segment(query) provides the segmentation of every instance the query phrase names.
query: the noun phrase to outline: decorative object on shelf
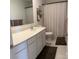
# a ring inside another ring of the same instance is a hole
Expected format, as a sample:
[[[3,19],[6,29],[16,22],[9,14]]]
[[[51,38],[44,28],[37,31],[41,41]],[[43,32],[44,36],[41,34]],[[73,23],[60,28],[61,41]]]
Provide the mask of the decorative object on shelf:
[[[39,22],[42,17],[42,6],[39,6],[37,9],[37,21]]]

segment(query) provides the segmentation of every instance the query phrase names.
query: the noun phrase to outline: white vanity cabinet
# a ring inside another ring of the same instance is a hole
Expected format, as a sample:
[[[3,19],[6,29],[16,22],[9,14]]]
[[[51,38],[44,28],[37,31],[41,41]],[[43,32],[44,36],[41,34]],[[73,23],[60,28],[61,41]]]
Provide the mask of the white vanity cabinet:
[[[41,51],[45,45],[43,45],[43,35],[44,35],[46,34],[42,32],[44,31],[40,32],[41,33],[37,34],[36,39],[37,43],[36,41],[37,45],[36,44],[37,48],[36,50],[38,52],[36,54],[38,55]]]
[[[45,31],[42,31],[36,35],[28,40],[28,49],[29,59],[36,59],[36,58],[39,54],[45,45]]]
[[[28,57],[27,53],[26,48],[16,54],[15,55],[15,59],[28,59]]]
[[[36,57],[36,36],[33,37],[28,40],[28,53],[29,59],[35,59]]]
[[[46,43],[44,42],[46,42],[45,37],[45,30],[42,30],[36,34],[28,39],[27,39],[19,44],[15,46],[11,49],[11,59],[36,59],[36,58],[42,50],[44,47]]]
[[[24,42],[12,48],[10,52],[11,52],[11,59],[28,59],[28,51],[27,46],[27,42]]]

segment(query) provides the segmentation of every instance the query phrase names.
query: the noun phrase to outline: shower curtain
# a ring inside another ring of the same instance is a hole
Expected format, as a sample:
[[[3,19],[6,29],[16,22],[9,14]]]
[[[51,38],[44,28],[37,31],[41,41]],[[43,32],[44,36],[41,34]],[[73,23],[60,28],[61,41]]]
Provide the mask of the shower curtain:
[[[66,26],[65,22],[67,19],[67,2],[62,2],[64,3],[58,3],[52,4],[44,5],[44,26],[48,27],[47,28],[47,31],[49,31],[53,32],[54,36],[57,37],[61,37],[65,36],[66,30],[65,24]]]

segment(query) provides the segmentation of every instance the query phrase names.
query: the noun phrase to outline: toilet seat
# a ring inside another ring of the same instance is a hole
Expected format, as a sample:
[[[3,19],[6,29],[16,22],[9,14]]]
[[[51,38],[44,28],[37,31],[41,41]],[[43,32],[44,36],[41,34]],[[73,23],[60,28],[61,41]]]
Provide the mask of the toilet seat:
[[[45,35],[46,35],[46,39],[47,43],[52,40],[53,40],[53,33],[51,32],[46,32]]]
[[[49,35],[53,35],[53,33],[51,32],[47,32],[44,34]]]

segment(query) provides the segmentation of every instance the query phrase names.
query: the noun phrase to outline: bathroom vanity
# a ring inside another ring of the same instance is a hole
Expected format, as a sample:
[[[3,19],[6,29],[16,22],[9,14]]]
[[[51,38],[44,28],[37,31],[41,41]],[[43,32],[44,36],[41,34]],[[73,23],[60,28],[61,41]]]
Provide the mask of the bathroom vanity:
[[[11,38],[12,42],[10,52],[10,59],[36,59],[36,58],[39,54],[45,45],[45,29],[47,28],[43,27],[38,27],[40,26],[36,27],[32,27],[35,25],[36,26],[37,25],[41,25],[39,24],[38,24],[36,19],[37,17],[36,18],[37,14],[36,16],[37,11],[33,11],[37,9],[36,5],[37,4],[39,4],[37,6],[40,7],[38,6],[42,4],[38,3],[36,2],[38,1],[32,0],[9,0],[11,1],[10,4],[11,8],[9,9],[11,10],[10,13],[11,13],[10,16],[11,30]],[[42,0],[38,0],[40,1]]]
[[[13,42],[13,46],[10,51],[11,53],[11,58],[9,59],[36,59],[36,58],[42,50],[44,47],[46,43],[44,42],[46,42],[45,39],[45,29],[47,28],[43,27],[35,27],[32,29],[28,29],[20,32],[14,33],[12,33]]]

